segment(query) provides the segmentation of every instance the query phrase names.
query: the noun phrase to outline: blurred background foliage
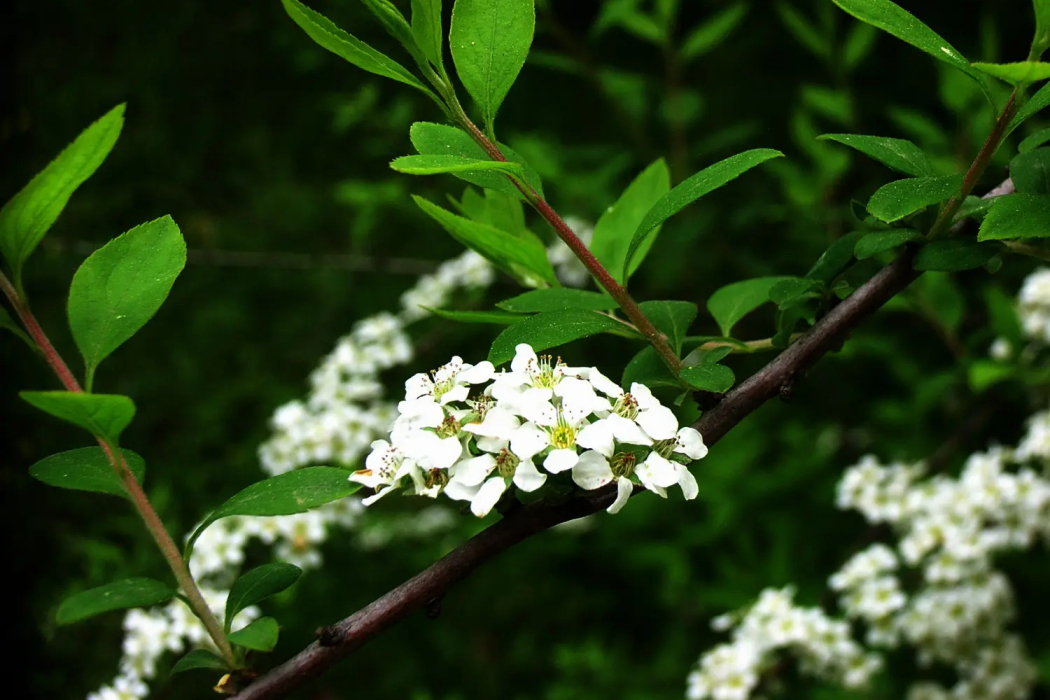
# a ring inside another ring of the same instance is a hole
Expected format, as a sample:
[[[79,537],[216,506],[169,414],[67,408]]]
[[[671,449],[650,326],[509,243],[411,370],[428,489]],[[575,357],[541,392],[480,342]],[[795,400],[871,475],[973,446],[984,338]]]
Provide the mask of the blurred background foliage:
[[[2,11],[12,90],[0,121],[0,194],[8,198],[90,122],[119,101],[129,103],[124,134],[103,168],[76,194],[26,271],[33,306],[61,352],[75,354],[62,317],[72,271],[92,248],[138,223],[170,212],[191,247],[190,262],[162,311],[97,376],[98,390],[131,395],[140,411],[125,438],[149,463],[148,491],[171,530],[180,536],[223,498],[261,476],[255,452],[276,406],[305,394],[307,374],[356,319],[391,308],[419,273],[458,253],[457,245],[408,201],[409,192],[437,200],[462,189],[452,178],[411,179],[388,170],[389,159],[410,152],[408,126],[441,117],[423,97],[355,69],[310,42],[275,2],[17,0]],[[929,275],[799,383],[789,403],[772,403],[744,422],[695,468],[702,492],[695,503],[641,497],[621,514],[535,537],[479,571],[447,597],[437,622],[420,614],[382,636],[297,697],[307,698],[678,698],[695,656],[716,641],[708,619],[747,602],[767,585],[798,584],[802,603],[825,603],[825,578],[866,535],[860,517],[833,510],[834,485],[843,468],[865,453],[910,461],[936,454],[941,468],[954,469],[968,453],[995,441],[1012,444],[1045,394],[1016,382],[974,387],[967,374],[994,337],[985,300],[989,287],[1013,296],[1033,264],[1013,258],[996,274]],[[724,283],[767,274],[803,274],[827,246],[855,225],[852,201],[863,200],[892,174],[843,147],[813,140],[823,132],[856,132],[911,138],[948,174],[966,167],[993,119],[971,82],[900,43],[862,28],[826,0],[692,0],[647,2],[548,0],[541,2],[534,54],[500,113],[501,137],[532,162],[559,212],[594,220],[648,161],[667,156],[677,181],[715,160],[750,147],[776,147],[789,154],[671,220],[633,284],[637,298],[703,300]],[[50,453],[86,444],[79,433],[30,411],[14,392],[56,386],[45,367],[11,335],[0,335],[2,487],[10,595],[4,633],[29,697],[78,698],[112,678],[120,652],[120,614],[68,629],[53,625],[54,607],[66,594],[131,574],[165,577],[164,565],[131,511],[101,498],[49,489],[27,477],[27,466]],[[268,605],[286,628],[273,660],[283,659],[311,639],[314,628],[348,614],[428,564],[479,526],[468,516],[448,535],[372,549],[338,532],[325,548],[326,566],[305,576],[295,593]],[[1022,60],[1032,31],[1029,0],[909,0],[902,3],[975,61]],[[1010,563],[1033,655],[1046,660],[1050,651],[1045,557]],[[478,360],[495,330],[433,321],[421,325],[417,371],[436,366],[455,353]],[[561,350],[569,364],[596,364],[615,377],[635,350],[603,336]],[[313,0],[316,8],[382,51],[396,50],[357,2]],[[208,674],[169,682],[161,672],[154,698],[203,697]],[[772,310],[746,318],[737,335],[750,339],[771,335]],[[420,504],[386,500],[369,518],[409,517]],[[840,692],[801,683],[790,697],[843,698]],[[729,361],[742,378],[767,359],[755,356]],[[722,12],[722,30],[695,35],[691,30]],[[489,302],[512,295],[514,287],[504,279],[489,292]],[[871,697],[899,698],[897,681],[886,681]],[[715,334],[715,322],[703,312],[692,333]],[[1003,177],[1008,147],[984,185]]]

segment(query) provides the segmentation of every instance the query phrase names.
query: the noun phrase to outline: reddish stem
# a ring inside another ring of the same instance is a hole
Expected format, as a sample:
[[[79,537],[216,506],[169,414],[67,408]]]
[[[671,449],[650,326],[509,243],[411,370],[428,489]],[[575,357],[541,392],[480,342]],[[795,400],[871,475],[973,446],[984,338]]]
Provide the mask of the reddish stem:
[[[666,338],[652,323],[624,287],[620,285],[558,214],[531,186],[513,180],[515,185],[553,228],[562,240],[617,303],[637,329],[644,335],[676,378],[680,375],[681,364],[677,355],[667,342]],[[471,136],[494,161],[507,162],[497,145],[485,136],[477,126],[464,115],[460,115],[460,121]]]

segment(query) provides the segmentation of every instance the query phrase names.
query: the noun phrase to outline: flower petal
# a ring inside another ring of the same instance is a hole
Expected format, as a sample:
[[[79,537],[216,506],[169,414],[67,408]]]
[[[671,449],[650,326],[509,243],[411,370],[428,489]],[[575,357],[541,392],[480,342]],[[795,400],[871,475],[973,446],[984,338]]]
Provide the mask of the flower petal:
[[[591,368],[588,374],[589,380],[594,388],[608,396],[615,398],[621,397],[624,393],[622,388],[617,384],[608,378],[595,368]]]
[[[521,425],[521,421],[509,410],[497,406],[489,409],[481,423],[474,423],[463,426],[464,431],[483,437],[509,439],[510,434]]]
[[[597,451],[606,457],[611,458],[615,449],[613,428],[606,418],[585,426],[576,436],[576,444],[581,447]]]
[[[663,440],[675,438],[678,428],[678,423],[677,419],[671,410],[661,405],[657,405],[639,413],[636,421],[653,440]]]
[[[380,490],[373,495],[362,500],[362,504],[367,507],[373,504],[385,496],[392,491],[397,489],[398,485],[391,485]]]
[[[489,479],[481,487],[471,502],[471,512],[478,517],[486,517],[500,499],[507,487],[506,482],[503,477],[497,476]]]
[[[611,514],[617,513],[621,510],[633,493],[633,484],[628,478],[619,478],[617,481],[617,496],[614,502],[607,508],[607,512]]]
[[[513,482],[518,488],[525,492],[533,492],[542,487],[548,477],[539,471],[535,466],[531,459],[520,461],[515,471]]]
[[[613,480],[614,476],[605,457],[597,451],[590,450],[582,454],[573,468],[572,473],[573,480],[577,485],[586,490],[595,490],[608,484]]]
[[[495,369],[492,363],[486,360],[479,363],[468,369],[465,368],[457,377],[457,381],[472,385],[486,382],[492,379],[495,375]]]
[[[696,498],[699,491],[697,481],[688,468],[683,465],[679,465],[679,479],[678,483],[681,487],[686,500],[692,500]]]
[[[660,402],[654,397],[648,387],[642,384],[636,382],[631,385],[630,393],[637,403],[640,410],[647,410],[652,407],[659,406]]]
[[[452,402],[461,402],[466,401],[469,396],[469,387],[462,385],[457,385],[447,391],[441,395],[440,402],[443,406]]]
[[[446,486],[444,490],[445,495],[454,500],[468,501],[472,501],[477,494],[481,487],[480,484],[474,485],[468,485],[460,481],[453,477]]]
[[[530,459],[551,444],[547,433],[539,429],[533,423],[526,423],[511,434],[510,442],[511,450],[519,459]]]
[[[616,414],[610,414],[606,420],[607,420],[617,441],[630,444],[647,446],[652,444],[652,440],[635,422],[631,420]]]
[[[517,345],[515,349],[516,353],[511,365],[512,371],[518,373],[525,373],[530,367],[534,368],[538,366],[538,359],[536,354],[530,345],[522,343]]]
[[[676,438],[678,444],[674,451],[684,454],[694,460],[703,459],[708,453],[708,449],[704,443],[701,434],[691,427],[685,427],[678,431]]]
[[[453,479],[468,486],[478,486],[485,480],[496,466],[496,460],[490,453],[480,456],[463,460],[456,463],[453,468]]]
[[[571,469],[577,464],[579,457],[574,449],[555,449],[549,453],[544,462],[544,467],[551,473],[559,473]]]
[[[655,452],[652,452],[643,463],[635,469],[635,473],[647,488],[654,491],[653,487],[666,488],[678,483],[679,477],[675,465]]]

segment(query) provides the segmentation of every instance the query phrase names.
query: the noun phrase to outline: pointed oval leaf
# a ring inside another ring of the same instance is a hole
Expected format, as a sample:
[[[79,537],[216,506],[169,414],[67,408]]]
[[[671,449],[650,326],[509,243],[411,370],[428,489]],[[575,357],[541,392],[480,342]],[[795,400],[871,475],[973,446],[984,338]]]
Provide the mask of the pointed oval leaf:
[[[662,386],[682,387],[682,382],[674,376],[652,346],[648,346],[634,356],[624,369],[620,386],[629,387],[636,382],[651,388]]]
[[[511,325],[526,320],[530,316],[523,314],[511,313],[503,311],[464,311],[422,307],[437,316],[458,322],[498,325]]]
[[[427,58],[424,54],[422,48],[418,45],[416,37],[408,22],[394,4],[389,0],[360,0],[367,7],[391,37],[398,41],[413,57],[418,64],[425,65]]]
[[[723,336],[731,337],[733,327],[748,314],[770,300],[769,294],[772,287],[784,280],[793,278],[777,276],[757,278],[734,283],[723,287],[712,294],[707,303],[708,310],[717,323]]]
[[[604,212],[595,227],[589,249],[621,285],[624,281],[625,261],[633,236],[648,212],[670,191],[670,171],[662,157],[650,165],[629,185],[617,201]],[[639,249],[628,275],[632,274],[642,262],[659,232],[655,229]]]
[[[671,347],[675,350],[676,354],[680,354],[683,342],[689,328],[695,320],[698,313],[698,306],[690,302],[680,301],[647,301],[639,305],[643,312],[658,330],[666,336]]]
[[[1045,195],[1050,193],[1050,148],[1038,148],[1015,156],[1010,163],[1009,172],[1018,193]]]
[[[682,44],[680,51],[680,57],[683,62],[689,62],[707,53],[721,45],[743,20],[749,8],[746,2],[738,2],[731,5],[700,24],[687,35]]]
[[[934,176],[933,168],[924,152],[912,142],[904,139],[851,134],[826,134],[818,137],[818,140],[828,140],[837,142],[855,149],[887,166],[904,174],[919,177]]]
[[[251,650],[266,652],[272,651],[276,645],[279,637],[279,627],[277,621],[271,617],[261,617],[243,628],[229,635],[229,642]]]
[[[1031,134],[1020,142],[1018,149],[1021,154],[1032,150],[1050,141],[1050,128],[1046,128],[1037,131]]]
[[[978,240],[983,241],[1032,238],[1050,238],[1050,196],[1029,194],[1012,194],[1007,196],[1000,197],[984,219],[979,232]]]
[[[552,285],[557,284],[557,278],[547,256],[546,249],[540,240],[533,235],[528,238],[518,237],[495,228],[456,215],[418,196],[412,197],[421,209],[435,220],[459,242],[481,255],[525,284],[536,286],[536,282],[544,282]]]
[[[417,122],[410,128],[410,138],[413,145],[421,155],[459,156],[482,161],[491,160],[485,151],[463,130],[451,126],[425,122]],[[504,176],[495,172],[477,172],[467,171],[453,174],[466,181],[484,188],[509,194],[519,199],[524,197],[513,183]],[[543,197],[543,189],[539,175],[525,162],[524,158],[501,142],[499,146],[501,152],[508,161],[521,165],[527,182]]]
[[[49,456],[37,462],[29,468],[29,472],[32,477],[48,485],[62,488],[114,495],[127,498],[127,494],[120,480],[101,447],[87,447],[68,451]],[[123,449],[121,451],[128,466],[137,481],[143,483],[145,468],[144,460],[137,454],[129,450]]]
[[[152,606],[165,602],[175,596],[175,591],[165,583],[147,578],[132,578],[118,581],[71,596],[62,602],[56,613],[56,622],[61,625],[71,624],[110,611]]]
[[[350,471],[331,467],[309,467],[278,475],[249,486],[232,497],[209,515],[193,533],[187,543],[187,559],[194,543],[209,525],[219,519],[237,515],[260,516],[275,516],[302,513],[350,495],[360,489],[361,484],[349,481]]]
[[[694,389],[718,393],[724,393],[730,390],[735,382],[735,376],[731,369],[723,365],[710,363],[702,363],[695,366],[683,368],[680,376]]]
[[[438,67],[442,64],[443,56],[442,0],[411,0],[411,28],[417,43],[431,63]]]
[[[869,233],[855,243],[855,256],[861,260],[871,258],[881,253],[890,251],[906,243],[923,239],[923,235],[911,229],[895,229],[888,231]]]
[[[481,111],[485,123],[491,125],[500,106],[513,85],[525,62],[532,43],[535,26],[535,13],[534,0],[456,0],[453,9],[450,32],[450,48],[459,78]]]
[[[975,69],[1013,85],[1019,85],[1044,80],[1050,78],[1050,63],[1031,61],[1002,64],[976,62],[972,64]]]
[[[498,303],[498,307],[507,311],[517,313],[535,313],[570,309],[592,311],[612,310],[618,308],[618,303],[606,294],[584,290],[565,288],[554,288],[530,291]]]
[[[477,160],[460,156],[450,155],[418,155],[398,157],[389,164],[392,169],[399,172],[416,175],[427,175],[451,173],[468,173],[480,171],[494,171],[524,180],[524,174],[521,165],[516,163],[487,160]]]
[[[83,428],[91,433],[112,443],[116,443],[120,435],[135,416],[135,406],[131,399],[125,396],[117,395],[64,392],[34,392],[24,391],[19,394],[23,399],[35,407],[51,415]]]
[[[991,259],[999,250],[1000,246],[993,243],[985,243],[963,239],[946,239],[931,242],[922,248],[917,254],[914,261],[915,270],[930,271],[953,272],[979,268]]]
[[[877,27],[936,58],[956,68],[978,82],[987,95],[987,88],[980,73],[974,69],[966,58],[939,35],[911,14],[889,0],[832,0],[842,9],[859,20]]]
[[[963,181],[963,175],[915,178],[896,181],[883,186],[873,194],[869,201],[867,208],[870,213],[881,221],[894,222],[947,199],[959,191]]]
[[[241,576],[234,582],[227,599],[225,613],[226,628],[229,629],[236,615],[244,609],[281,592],[293,585],[303,573],[299,567],[283,562],[275,562],[252,569]]]
[[[135,334],[160,308],[186,262],[186,245],[177,225],[170,217],[166,216],[134,228],[111,241],[88,257],[74,275],[69,295],[68,310],[70,329],[85,361],[89,379],[102,360]]]
[[[1020,107],[1008,126],[1004,138],[1008,136],[1018,127],[1030,118],[1045,108],[1050,104],[1050,83],[1045,84],[1023,104]]]
[[[696,200],[735,179],[752,168],[771,159],[784,156],[781,152],[771,149],[753,149],[718,162],[694,175],[677,186],[659,200],[646,215],[633,236],[625,259],[624,270],[624,278],[629,276],[628,272],[632,269],[633,258],[641,249],[655,228]]]
[[[122,129],[125,106],[121,103],[85,130],[42,171],[0,210],[0,249],[12,269],[16,285],[20,283],[22,266],[62,211],[72,193],[95,172],[111,151]]]
[[[171,671],[172,675],[190,670],[203,669],[226,671],[230,669],[223,659],[212,651],[205,649],[194,649],[178,660],[174,665]]]
[[[304,32],[319,45],[365,71],[409,85],[423,92],[439,104],[443,104],[438,97],[419,80],[401,65],[343,30],[319,13],[307,7],[297,0],[282,0],[285,11]]]
[[[864,236],[864,232],[857,231],[845,234],[834,241],[824,252],[806,275],[807,279],[819,280],[831,285],[834,279],[851,265],[854,257],[854,251],[857,241]]]
[[[575,310],[564,310],[541,313],[507,328],[496,338],[491,347],[488,359],[496,365],[502,364],[512,359],[517,345],[523,343],[529,344],[538,352],[565,344],[575,340],[605,332],[623,334],[625,330],[635,337],[640,337],[621,322],[596,312]]]

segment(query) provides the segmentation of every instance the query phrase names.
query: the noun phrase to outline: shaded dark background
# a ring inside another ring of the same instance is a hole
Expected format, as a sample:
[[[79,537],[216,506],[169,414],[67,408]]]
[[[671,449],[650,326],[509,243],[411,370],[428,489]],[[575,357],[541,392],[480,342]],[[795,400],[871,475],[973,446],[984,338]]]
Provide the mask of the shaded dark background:
[[[105,165],[78,191],[25,271],[33,305],[60,352],[75,357],[62,310],[72,272],[93,247],[145,220],[171,213],[195,254],[160,314],[97,373],[98,390],[131,395],[139,408],[125,441],[148,459],[148,492],[170,528],[179,536],[222,499],[260,476],[255,454],[275,406],[305,394],[307,374],[357,319],[395,306],[415,277],[382,272],[389,258],[420,268],[458,254],[458,246],[408,202],[409,192],[437,198],[462,189],[455,179],[409,179],[387,169],[389,159],[410,152],[408,126],[441,117],[422,96],[356,69],[312,44],[274,1],[95,2],[15,0],[0,19],[8,78],[0,124],[0,198],[9,198],[88,124],[120,101],[128,104],[124,133]],[[385,635],[302,694],[302,698],[680,698],[690,663],[717,638],[706,627],[710,617],[746,602],[765,586],[797,582],[803,602],[819,603],[825,581],[865,529],[857,516],[833,511],[833,486],[842,469],[867,451],[889,458],[920,459],[947,445],[950,464],[991,441],[1015,442],[1038,399],[1018,383],[977,394],[965,382],[965,362],[984,353],[989,341],[981,290],[995,284],[1013,295],[1032,264],[1011,260],[995,278],[981,271],[956,276],[932,289],[933,319],[903,310],[881,313],[837,357],[827,360],[799,386],[790,405],[769,405],[742,425],[698,468],[702,498],[692,504],[648,498],[580,533],[547,533],[507,553],[448,596],[437,623],[418,616]],[[633,286],[637,297],[702,300],[725,283],[763,274],[803,274],[833,238],[850,229],[850,198],[863,199],[890,176],[875,164],[811,143],[817,132],[846,131],[914,137],[947,172],[967,165],[990,118],[966,80],[884,34],[856,72],[817,57],[794,38],[770,2],[757,2],[728,42],[683,69],[680,86],[690,107],[680,126],[668,125],[663,52],[618,28],[590,37],[600,1],[552,0],[540,16],[535,53],[500,113],[500,136],[539,168],[557,210],[594,220],[648,161],[665,154],[683,175],[747,147],[779,147],[790,161],[749,176],[669,223]],[[68,629],[54,626],[53,609],[66,594],[125,575],[165,576],[164,566],[131,512],[89,495],[54,491],[28,479],[27,466],[50,453],[86,444],[78,433],[29,410],[15,390],[54,388],[55,381],[12,335],[0,335],[0,435],[9,610],[3,630],[17,680],[29,697],[78,698],[114,677],[121,639],[119,614]],[[285,628],[275,661],[306,644],[314,628],[351,612],[432,561],[451,540],[366,551],[337,535],[326,548],[327,567],[304,578],[294,600],[275,610]],[[1032,30],[1028,0],[902,1],[973,60],[1023,60]],[[493,329],[430,323],[419,328],[428,350],[411,370],[435,366],[452,354],[480,357]],[[1047,654],[1045,564],[1028,562],[1013,571],[1035,656]],[[311,5],[380,50],[400,55],[355,2],[316,0]],[[600,338],[576,343],[562,353],[617,375],[634,350]],[[841,40],[854,22],[825,0],[795,0],[795,7]],[[209,679],[188,677],[168,682],[162,672],[154,697],[202,697]],[[680,35],[726,3],[683,0]],[[745,339],[770,336],[772,312],[750,317],[737,331]],[[574,74],[555,69],[560,57],[585,55],[594,66]],[[602,91],[588,73],[613,68],[622,80]],[[266,253],[240,265],[220,264],[228,252]],[[839,697],[833,691],[803,684],[794,697]],[[762,364],[761,356],[731,362],[741,378]],[[714,322],[702,313],[693,333],[714,333]],[[514,293],[504,280],[488,295],[491,302]],[[872,697],[895,697],[892,681]],[[962,348],[944,342],[945,323]]]

